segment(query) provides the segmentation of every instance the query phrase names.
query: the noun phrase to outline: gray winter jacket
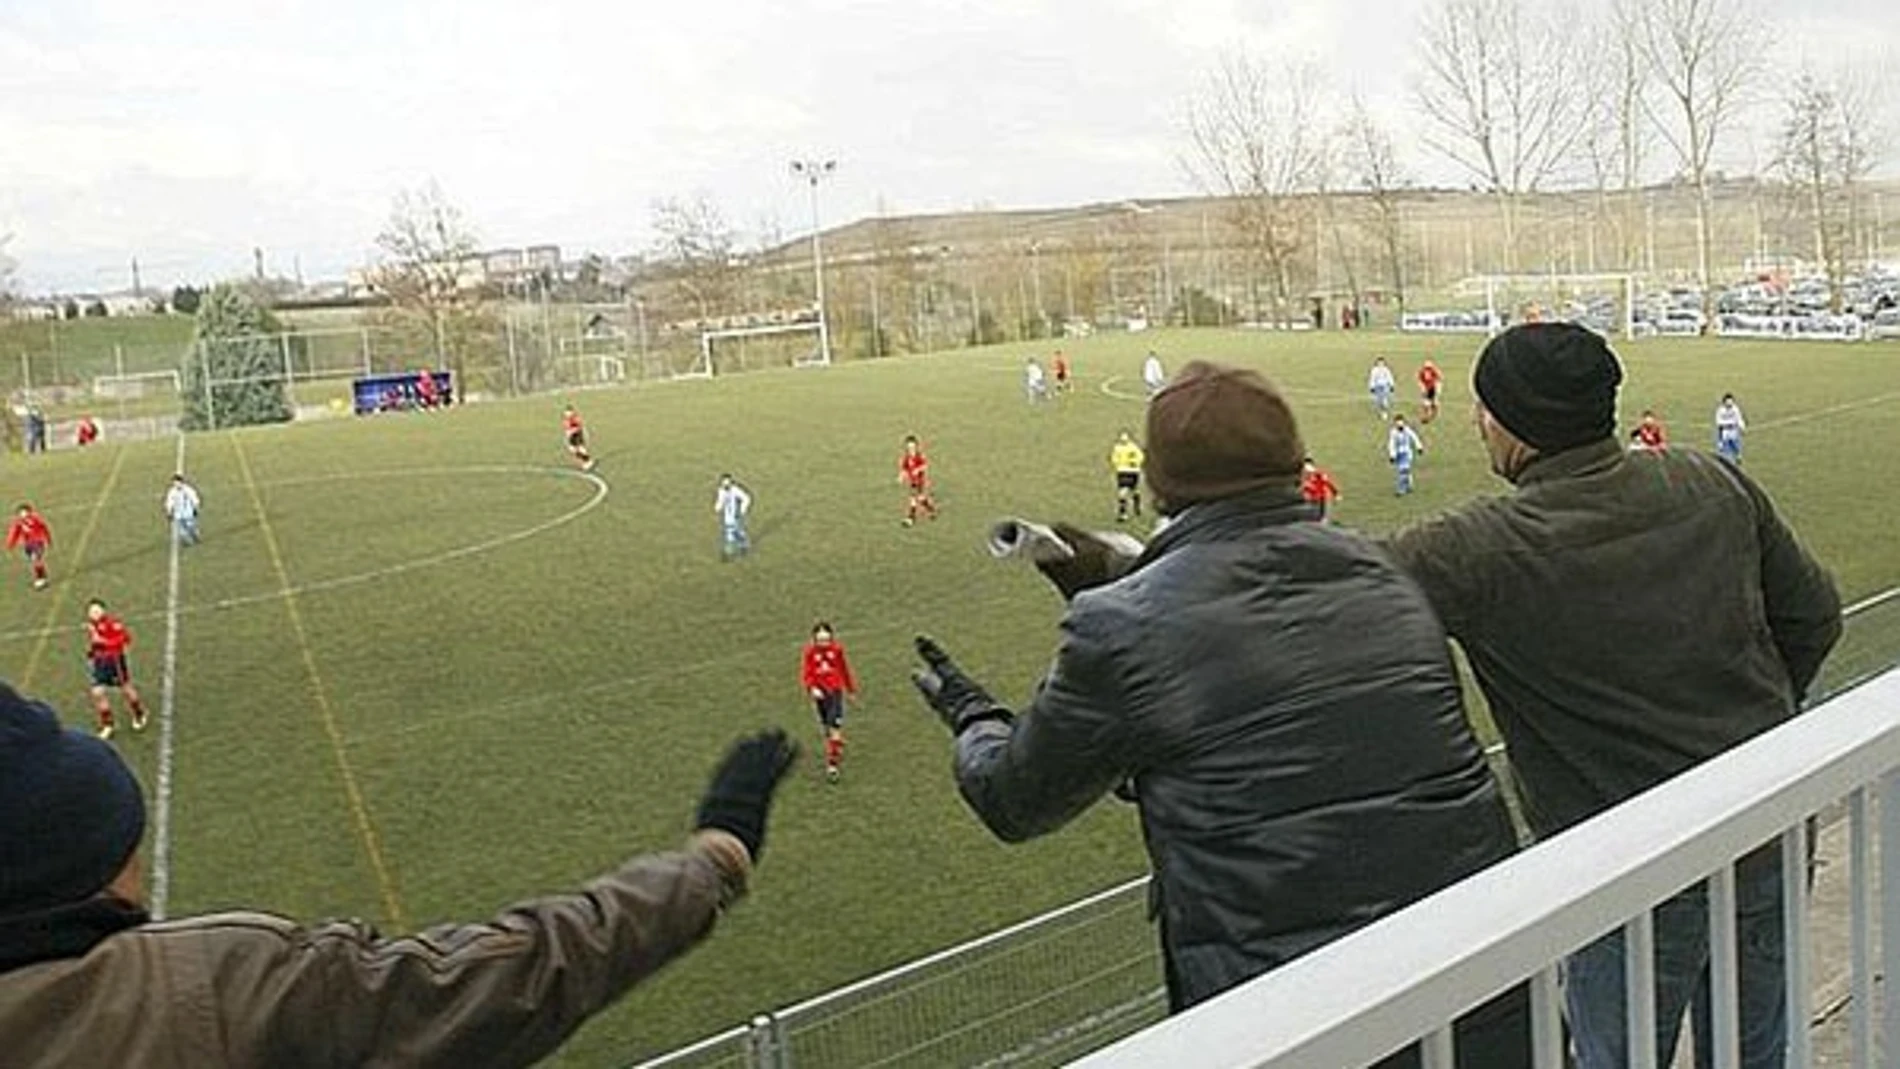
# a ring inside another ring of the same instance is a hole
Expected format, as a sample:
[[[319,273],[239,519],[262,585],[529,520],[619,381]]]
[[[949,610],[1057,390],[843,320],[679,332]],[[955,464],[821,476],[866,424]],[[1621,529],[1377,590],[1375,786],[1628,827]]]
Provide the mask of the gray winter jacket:
[[[1131,574],[1072,601],[1053,668],[1023,717],[979,722],[958,739],[957,774],[965,798],[997,836],[1015,842],[1057,829],[1125,779],[1134,783],[1153,871],[1171,999],[1177,1010],[1265,972],[1506,857],[1516,846],[1505,805],[1467,723],[1444,635],[1420,591],[1365,539],[1327,524],[1289,487],[1193,506],[1156,538]]]

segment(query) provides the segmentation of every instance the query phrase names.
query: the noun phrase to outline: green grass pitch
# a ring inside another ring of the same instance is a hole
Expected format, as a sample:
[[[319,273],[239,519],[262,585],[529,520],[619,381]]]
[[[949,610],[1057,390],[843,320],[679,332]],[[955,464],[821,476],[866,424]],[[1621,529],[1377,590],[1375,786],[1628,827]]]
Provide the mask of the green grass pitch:
[[[1060,834],[1014,849],[993,842],[963,807],[948,776],[949,742],[908,685],[909,637],[929,631],[1007,700],[1022,701],[1050,656],[1061,603],[1028,569],[992,562],[981,549],[986,525],[1002,515],[1112,522],[1108,450],[1118,429],[1140,427],[1138,363],[1150,345],[1174,368],[1195,355],[1259,366],[1290,392],[1311,450],[1342,483],[1341,521],[1375,530],[1494,489],[1469,423],[1471,337],[1285,336],[1201,330],[1070,342],[1078,387],[1058,404],[1031,411],[1019,390],[1024,346],[579,395],[607,490],[571,472],[560,447],[557,396],[446,412],[189,437],[184,462],[206,496],[205,543],[184,553],[178,627],[172,912],[249,906],[306,917],[355,913],[392,929],[484,915],[515,899],[572,886],[634,852],[674,846],[686,832],[705,773],[735,733],[776,723],[807,741],[808,756],[784,792],[755,892],[707,945],[592,1023],[555,1061],[581,1067],[621,1064],[1061,903],[1143,870],[1133,811],[1107,801]],[[1752,424],[1746,461],[1854,598],[1900,583],[1890,467],[1900,451],[1900,347],[1685,342],[1626,343],[1625,411],[1657,407],[1680,444],[1706,448],[1718,395],[1737,392]],[[84,723],[81,605],[98,594],[130,615],[136,669],[156,702],[166,624],[166,543],[159,503],[176,445],[168,440],[9,460],[0,470],[7,498],[41,502],[55,527],[54,586],[32,594],[17,556],[0,569],[0,669]],[[796,680],[797,650],[814,618],[834,620],[862,678],[842,784],[827,787],[809,750],[817,729]],[[1448,373],[1445,416],[1429,427],[1415,495],[1396,500],[1363,383],[1373,354],[1391,358],[1410,411],[1418,360],[1432,354]],[[904,531],[895,459],[909,431],[930,447],[943,519]],[[755,494],[752,558],[722,565],[711,498],[719,472],[732,470]],[[1900,650],[1896,615],[1858,639],[1869,663]],[[152,787],[158,743],[151,729],[120,744]]]

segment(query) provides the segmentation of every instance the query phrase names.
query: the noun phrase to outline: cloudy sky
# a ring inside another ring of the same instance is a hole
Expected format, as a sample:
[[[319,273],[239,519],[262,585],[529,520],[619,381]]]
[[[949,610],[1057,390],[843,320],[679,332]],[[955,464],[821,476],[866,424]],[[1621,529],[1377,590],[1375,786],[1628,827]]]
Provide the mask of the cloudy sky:
[[[1194,191],[1180,164],[1182,107],[1209,66],[1231,50],[1307,55],[1397,123],[1406,119],[1410,42],[1423,0],[620,0],[204,0],[169,7],[136,0],[0,0],[0,225],[25,290],[124,288],[135,255],[149,285],[248,271],[252,246],[263,247],[272,270],[323,278],[364,261],[396,191],[436,180],[491,246],[557,241],[568,250],[630,251],[648,244],[650,206],[657,197],[706,192],[744,229],[804,230],[810,212],[786,165],[796,155],[837,157],[841,170],[823,192],[828,222],[874,213],[1059,204]],[[1805,0],[1776,62],[1848,49],[1900,57],[1900,29],[1886,0]],[[1452,175],[1420,156],[1413,167],[1428,178]]]

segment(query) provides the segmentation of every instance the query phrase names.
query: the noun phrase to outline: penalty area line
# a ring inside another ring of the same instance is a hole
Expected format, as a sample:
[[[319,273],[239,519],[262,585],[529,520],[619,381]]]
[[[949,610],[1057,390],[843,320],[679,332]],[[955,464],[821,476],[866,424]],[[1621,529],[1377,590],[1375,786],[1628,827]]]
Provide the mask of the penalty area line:
[[[363,850],[376,881],[385,918],[389,926],[399,931],[407,928],[404,910],[363,792],[347,752],[325,684],[315,658],[298,601],[298,593],[290,575],[239,435],[234,433],[229,437],[270,558],[281,588],[279,593],[299,650],[318,719],[329,746]]]
[[[170,539],[167,575],[166,630],[162,660],[160,702],[158,712],[159,741],[154,793],[153,870],[150,911],[154,920],[165,920],[169,895],[172,858],[172,802],[174,782],[176,671],[179,626],[180,564],[181,544],[175,524],[168,523]],[[185,470],[185,434],[180,430],[177,434],[174,470],[181,475]]]

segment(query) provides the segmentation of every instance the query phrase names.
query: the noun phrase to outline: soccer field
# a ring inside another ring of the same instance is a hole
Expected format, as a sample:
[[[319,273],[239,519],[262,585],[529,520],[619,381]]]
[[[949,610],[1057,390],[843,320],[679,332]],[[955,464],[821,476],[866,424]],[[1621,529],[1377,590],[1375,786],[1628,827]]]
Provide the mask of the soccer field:
[[[1180,331],[1069,343],[1079,383],[1060,403],[1031,410],[1020,392],[1022,346],[576,395],[601,465],[596,479],[573,471],[560,448],[558,396],[444,412],[189,436],[183,462],[205,496],[204,544],[183,551],[176,602],[168,597],[168,551],[159,502],[180,446],[167,440],[7,461],[7,495],[40,503],[54,527],[53,586],[33,594],[17,556],[0,571],[0,665],[20,689],[51,699],[71,723],[87,723],[82,605],[96,594],[129,616],[138,675],[156,706],[174,626],[176,702],[167,776],[159,727],[119,738],[169,824],[163,858],[172,914],[243,905],[307,917],[354,913],[394,930],[481,916],[523,896],[569,888],[634,852],[673,847],[687,831],[703,777],[731,736],[762,725],[784,725],[807,743],[807,757],[783,793],[754,893],[705,947],[596,1020],[554,1062],[616,1066],[1139,874],[1144,864],[1133,811],[1107,801],[1062,833],[1020,848],[995,844],[963,807],[948,776],[949,742],[908,685],[909,637],[928,631],[1007,701],[1024,700],[1052,651],[1061,602],[1029,569],[991,562],[981,547],[987,524],[1005,514],[1109,525],[1114,509],[1107,453],[1117,431],[1141,426],[1139,359],[1152,345],[1172,368],[1197,355],[1259,366],[1289,391],[1311,450],[1342,485],[1341,521],[1376,531],[1497,488],[1469,424],[1472,338]],[[1662,341],[1626,344],[1625,413],[1657,408],[1679,445],[1706,448],[1718,396],[1735,391],[1751,423],[1746,462],[1854,599],[1900,584],[1890,464],[1900,453],[1900,346]],[[815,618],[833,619],[861,677],[842,784],[827,786],[811,751],[816,724],[797,682],[797,650]],[[1409,413],[1418,361],[1430,354],[1447,372],[1445,416],[1427,428],[1416,494],[1396,499],[1364,379],[1373,354],[1391,359]],[[895,464],[903,434],[918,433],[929,448],[943,518],[905,531]],[[727,470],[754,492],[751,558],[720,562],[712,491]],[[1855,635],[1851,669],[1900,653],[1900,626]]]

